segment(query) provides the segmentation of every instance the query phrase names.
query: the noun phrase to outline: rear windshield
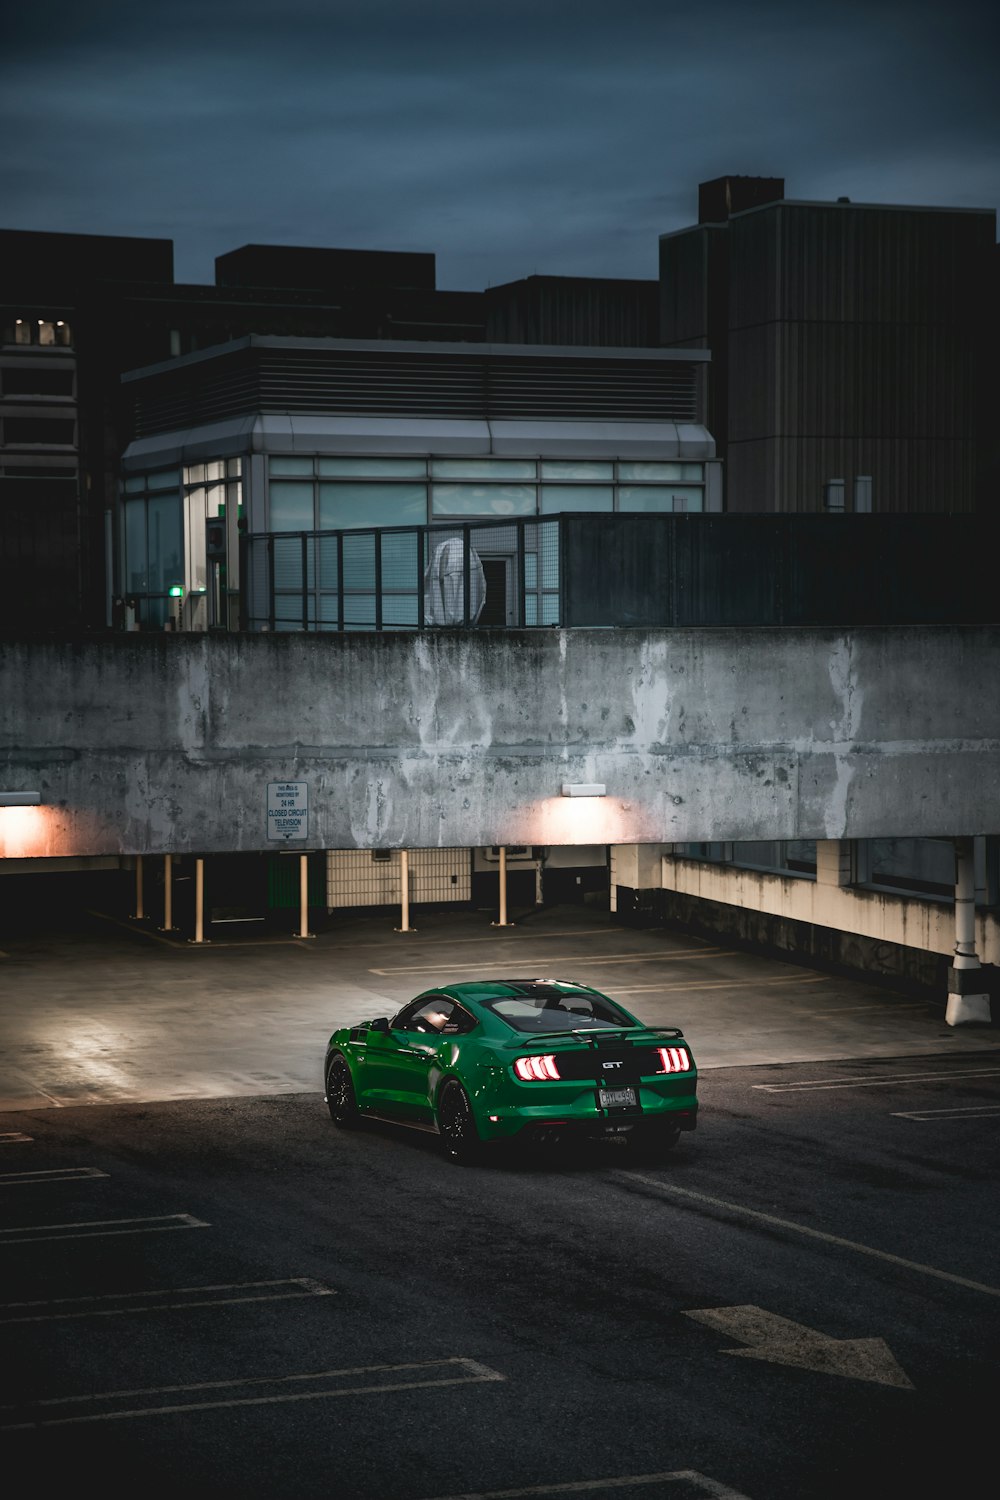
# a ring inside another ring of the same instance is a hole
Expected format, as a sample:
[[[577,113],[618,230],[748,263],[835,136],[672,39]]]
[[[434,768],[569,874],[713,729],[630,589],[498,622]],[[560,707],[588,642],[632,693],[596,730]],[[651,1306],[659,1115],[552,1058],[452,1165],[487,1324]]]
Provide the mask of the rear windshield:
[[[635,1027],[636,1021],[607,998],[596,994],[571,993],[562,994],[524,994],[500,996],[479,1001],[518,1032],[531,1033],[615,1028]]]

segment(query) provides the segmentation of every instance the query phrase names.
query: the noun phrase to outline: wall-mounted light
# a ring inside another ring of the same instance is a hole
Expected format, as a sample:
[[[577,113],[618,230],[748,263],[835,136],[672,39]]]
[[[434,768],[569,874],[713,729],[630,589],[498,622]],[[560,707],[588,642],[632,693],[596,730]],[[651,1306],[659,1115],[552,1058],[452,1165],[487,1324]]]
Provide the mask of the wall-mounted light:
[[[0,807],[11,807],[36,806],[41,804],[41,794],[37,791],[24,791],[20,792],[10,791],[0,791]]]
[[[606,785],[597,783],[562,783],[561,794],[566,797],[602,797],[606,795]]]

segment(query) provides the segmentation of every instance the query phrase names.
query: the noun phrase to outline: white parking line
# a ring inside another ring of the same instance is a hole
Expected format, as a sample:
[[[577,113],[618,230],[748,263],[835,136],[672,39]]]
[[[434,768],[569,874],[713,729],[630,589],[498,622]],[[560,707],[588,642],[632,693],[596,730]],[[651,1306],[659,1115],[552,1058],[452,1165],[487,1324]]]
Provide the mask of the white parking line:
[[[34,1139],[26,1134],[19,1132],[9,1132],[7,1133],[0,1133],[0,1145],[11,1144],[21,1142],[30,1142]]]
[[[653,1484],[684,1485],[686,1493],[693,1497],[706,1496],[716,1500],[748,1500],[745,1495],[692,1469],[648,1474],[628,1475],[492,1491],[464,1492],[436,1498],[436,1500],[516,1500],[520,1497],[585,1494],[589,1492],[631,1488]]]
[[[385,1394],[412,1389],[460,1385],[506,1380],[503,1374],[469,1358],[456,1357],[413,1363],[362,1367],[279,1376],[105,1392],[0,1406],[0,1412],[16,1412],[28,1420],[0,1421],[0,1430],[13,1430],[176,1413],[180,1411],[202,1410],[283,1403],[364,1394]],[[47,1412],[140,1398],[255,1389],[272,1386],[274,1393],[209,1400],[184,1400],[163,1404],[48,1416]],[[383,1382],[378,1379],[357,1385],[333,1385],[319,1389],[286,1392],[284,1388],[296,1382],[335,1382],[357,1376],[366,1377],[453,1370],[461,1373]]]
[[[738,980],[691,981],[654,986],[662,993],[677,992],[691,992],[723,989],[727,990],[747,987],[760,989],[765,987],[769,990],[776,985],[801,985],[831,982],[833,976],[821,975],[791,975]],[[636,992],[621,990],[616,987],[615,994]]]
[[[809,1089],[821,1090],[933,1081],[953,1081],[967,1077],[1000,1076],[1000,1068],[953,1070],[935,1073],[923,1072],[906,1075],[881,1075],[834,1080],[816,1080],[776,1084],[754,1084],[750,1087],[755,1090],[779,1093],[801,1091]]]
[[[583,963],[628,964],[664,963],[682,959],[721,956],[731,951],[724,949],[704,949],[700,948],[660,953],[623,955],[616,953],[557,956],[546,955],[545,962],[548,966],[567,964],[578,966]],[[412,973],[441,973],[441,962],[434,964],[395,966],[388,968],[369,968],[367,972],[383,976],[401,975]],[[532,963],[537,963],[537,959],[527,959],[522,953],[521,957],[491,962],[490,967],[494,969],[514,968],[523,971]],[[448,971],[472,970],[481,973],[483,968],[482,962],[459,964],[448,964]]]
[[[86,1167],[70,1168],[4,1173],[0,1174],[0,1186],[5,1186],[38,1183],[58,1182],[91,1178],[106,1178],[110,1175],[96,1168]]]
[[[38,1242],[55,1240],[210,1227],[208,1223],[186,1213],[160,1216],[104,1221],[83,1221],[75,1223],[35,1226],[22,1226],[0,1230],[0,1245]]]
[[[719,1208],[743,1218],[789,1231],[943,1281],[1000,1298],[1000,1287],[984,1284],[925,1264],[914,1262],[887,1252],[792,1221],[735,1203],[633,1172],[618,1171],[610,1175],[625,1181],[638,1182],[657,1191],[666,1199],[679,1198],[703,1203],[713,1208]]]
[[[931,1120],[979,1118],[1000,1115],[1000,1104],[994,1105],[971,1106],[947,1109],[892,1112],[893,1117],[903,1118],[921,1121]]]
[[[282,1280],[190,1287],[0,1304],[0,1324],[134,1313],[173,1311],[198,1307],[335,1295],[334,1290],[311,1278],[293,1278]],[[211,1293],[233,1293],[237,1295],[210,1296]]]
[[[893,1011],[916,1010],[927,1011],[927,1006],[925,1002],[878,1001],[873,999],[865,1004],[856,1006],[837,1006],[831,1009],[815,1010],[808,1013],[811,1017],[819,1017],[852,1013],[875,1012],[880,1009]]]

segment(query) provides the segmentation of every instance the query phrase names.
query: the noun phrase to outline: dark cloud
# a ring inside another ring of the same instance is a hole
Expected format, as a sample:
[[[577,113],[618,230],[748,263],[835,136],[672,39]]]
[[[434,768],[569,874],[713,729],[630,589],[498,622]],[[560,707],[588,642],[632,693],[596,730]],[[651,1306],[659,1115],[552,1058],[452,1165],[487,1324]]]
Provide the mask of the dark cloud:
[[[9,148],[0,167],[0,200],[5,227],[170,236],[179,279],[211,281],[214,255],[251,241],[435,250],[443,286],[474,287],[531,273],[655,276],[658,235],[694,219],[698,182],[727,173],[785,176],[788,196],[994,207],[1000,200],[996,7],[848,0],[828,10],[772,0],[706,0],[697,9],[660,0],[325,0],[178,0],[147,7],[130,0],[52,0],[7,16],[0,84],[0,129]]]

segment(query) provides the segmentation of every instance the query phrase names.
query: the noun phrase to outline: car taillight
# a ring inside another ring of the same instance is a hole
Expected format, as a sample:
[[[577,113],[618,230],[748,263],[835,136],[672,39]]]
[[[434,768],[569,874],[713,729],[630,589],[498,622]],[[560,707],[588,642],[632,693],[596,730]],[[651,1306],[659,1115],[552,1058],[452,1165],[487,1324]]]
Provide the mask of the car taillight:
[[[662,1047],[656,1049],[660,1062],[660,1066],[657,1070],[658,1073],[686,1072],[691,1068],[690,1057],[685,1047]]]
[[[520,1056],[514,1063],[514,1070],[517,1077],[523,1081],[538,1081],[559,1079],[560,1075],[553,1055]]]

